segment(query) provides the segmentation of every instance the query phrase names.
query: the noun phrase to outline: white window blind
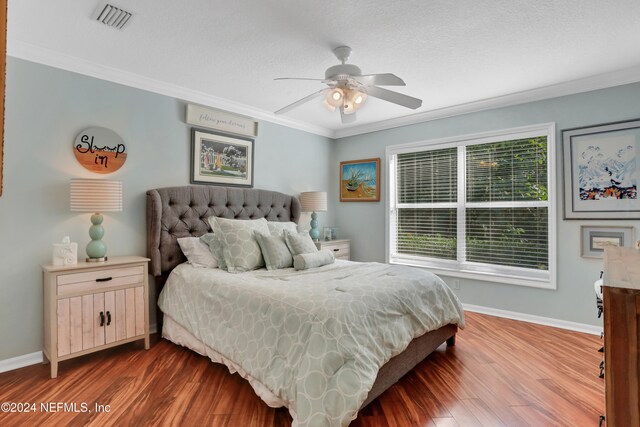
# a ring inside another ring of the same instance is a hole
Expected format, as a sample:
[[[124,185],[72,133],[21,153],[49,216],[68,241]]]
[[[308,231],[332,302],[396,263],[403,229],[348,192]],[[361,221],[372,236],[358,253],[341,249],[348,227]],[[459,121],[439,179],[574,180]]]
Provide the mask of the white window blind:
[[[393,147],[388,148],[390,193],[389,226],[389,262],[416,265],[460,273],[463,277],[492,276],[500,281],[544,287],[555,287],[552,275],[555,269],[554,234],[555,209],[550,202],[554,168],[548,168],[553,159],[554,125],[546,125],[529,128],[504,131],[461,139]]]
[[[398,196],[397,227],[397,251],[407,255],[456,260],[457,216],[456,202],[457,198],[457,147],[438,150],[413,152],[397,155],[397,192]]]

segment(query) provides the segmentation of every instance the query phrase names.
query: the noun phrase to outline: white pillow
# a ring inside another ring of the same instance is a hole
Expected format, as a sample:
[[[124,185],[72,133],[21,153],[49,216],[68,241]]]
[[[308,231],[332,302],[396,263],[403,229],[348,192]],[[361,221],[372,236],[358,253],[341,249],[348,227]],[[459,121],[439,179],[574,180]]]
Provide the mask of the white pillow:
[[[269,221],[267,224],[270,234],[274,234],[282,237],[285,230],[289,231],[293,233],[297,233],[297,224],[293,222],[277,222]]]
[[[221,218],[217,218],[212,216],[208,220],[214,233],[222,244],[223,248],[223,256],[229,272],[233,273],[250,271],[265,266],[264,259],[259,245],[254,235],[257,230],[263,234],[269,234],[266,219],[263,218],[255,220],[241,220]]]
[[[218,262],[211,252],[208,245],[203,242],[197,237],[185,237],[177,239],[179,246],[190,264],[195,267],[202,268],[204,267],[209,268],[218,268]]]

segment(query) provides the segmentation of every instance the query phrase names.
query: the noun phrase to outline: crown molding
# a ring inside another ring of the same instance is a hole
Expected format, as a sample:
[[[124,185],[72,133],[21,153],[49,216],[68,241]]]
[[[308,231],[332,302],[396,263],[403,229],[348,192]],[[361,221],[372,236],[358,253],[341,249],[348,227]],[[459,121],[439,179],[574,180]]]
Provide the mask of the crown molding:
[[[634,67],[557,84],[534,89],[443,108],[423,112],[373,123],[353,126],[335,131],[333,137],[337,139],[430,121],[486,110],[516,105],[569,95],[633,83],[640,81],[640,66]]]
[[[203,92],[176,85],[82,59],[71,55],[19,41],[9,40],[7,46],[7,55],[17,58],[112,82],[147,91],[210,107],[221,109],[226,111],[251,117],[258,120],[266,121],[318,135],[333,138],[335,133],[330,129],[279,116],[271,112],[207,94]]]
[[[396,118],[334,130],[277,115],[271,112],[207,94],[203,92],[168,83],[111,67],[105,66],[73,56],[20,41],[8,40],[7,54],[13,57],[120,84],[155,93],[247,116],[322,136],[335,139],[374,132],[476,112],[521,104],[633,83],[640,81],[640,66],[625,69],[534,89],[413,114]]]

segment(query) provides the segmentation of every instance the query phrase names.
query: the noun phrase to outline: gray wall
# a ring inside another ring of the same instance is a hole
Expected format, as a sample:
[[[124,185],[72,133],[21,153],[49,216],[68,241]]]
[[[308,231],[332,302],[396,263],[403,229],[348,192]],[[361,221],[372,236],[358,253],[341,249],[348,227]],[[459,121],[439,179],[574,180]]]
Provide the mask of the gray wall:
[[[560,218],[558,222],[558,283],[556,291],[493,283],[484,281],[460,279],[461,289],[456,291],[462,301],[471,304],[589,324],[599,324],[595,314],[593,283],[602,268],[602,260],[584,259],[580,257],[580,225],[634,225],[638,234],[640,221],[562,221],[561,129],[640,118],[640,83],[509,107],[469,114],[356,136],[337,140],[332,156],[332,209],[343,236],[352,239],[352,257],[357,261],[385,261],[385,212],[386,170],[382,170],[382,197],[380,203],[339,203],[339,161],[378,157],[385,159],[385,146],[548,122],[557,122],[557,168],[558,176],[557,200]],[[452,278],[443,277],[450,285]]]
[[[74,177],[119,179],[124,183],[124,212],[105,214],[105,240],[110,255],[145,255],[145,191],[152,188],[189,184],[190,127],[184,123],[184,103],[175,99],[16,59],[8,58],[7,79],[4,165],[4,190],[0,203],[0,360],[42,350],[42,283],[40,264],[51,262],[52,244],[68,234],[78,244],[80,254],[88,242],[89,214],[72,213],[69,209],[69,180]],[[322,190],[329,187],[330,179],[329,169],[332,140],[262,121],[255,144],[255,187],[295,194],[307,190]],[[120,170],[107,177],[88,172],[75,160],[71,145],[79,131],[90,126],[102,126],[113,130],[124,139],[128,153],[127,162]],[[332,223],[330,214],[320,216],[321,226]],[[308,217],[300,221],[308,225]]]

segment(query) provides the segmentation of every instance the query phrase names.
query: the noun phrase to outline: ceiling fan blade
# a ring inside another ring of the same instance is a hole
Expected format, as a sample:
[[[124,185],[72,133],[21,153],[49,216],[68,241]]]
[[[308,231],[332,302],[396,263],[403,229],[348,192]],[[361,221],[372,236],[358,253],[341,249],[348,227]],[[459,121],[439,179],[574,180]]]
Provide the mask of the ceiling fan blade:
[[[387,73],[383,74],[374,74],[357,76],[353,76],[354,79],[359,82],[366,85],[391,86],[406,86],[405,82],[397,76],[391,73]]]
[[[422,100],[399,93],[378,87],[374,86],[366,87],[366,93],[371,96],[393,103],[412,109],[416,109],[422,106]]]
[[[305,78],[299,78],[287,77],[283,77],[281,78],[276,78],[273,80],[297,80],[312,81],[316,81],[325,82],[326,79]]]
[[[345,114],[344,111],[343,107],[340,107],[341,120],[343,124],[347,124],[352,123],[356,121],[356,113],[354,112],[351,114]]]
[[[275,112],[275,114],[281,114],[289,111],[294,108],[322,95],[327,89],[323,89],[319,91],[305,97],[293,103],[286,106]]]

